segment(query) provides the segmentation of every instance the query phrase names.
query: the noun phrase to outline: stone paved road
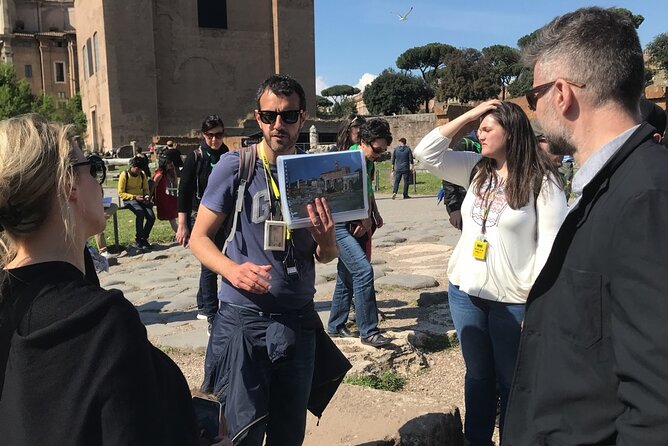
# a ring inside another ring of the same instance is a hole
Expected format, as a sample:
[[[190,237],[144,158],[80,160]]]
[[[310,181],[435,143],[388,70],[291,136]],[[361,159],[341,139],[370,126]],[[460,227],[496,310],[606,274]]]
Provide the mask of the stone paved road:
[[[199,263],[192,255],[190,250],[177,245],[163,246],[154,245],[153,252],[133,256],[125,253],[118,257],[118,265],[112,266],[109,272],[100,274],[102,287],[120,289],[137,308],[146,327],[150,338],[155,344],[180,348],[205,348],[207,343],[206,321],[196,320],[196,296],[199,273]],[[383,291],[404,288],[413,290],[436,287],[434,291],[445,290],[447,282],[445,271],[450,253],[460,234],[447,223],[447,215],[443,205],[437,206],[435,197],[418,197],[408,200],[392,200],[389,195],[379,195],[378,205],[386,225],[377,231],[374,237],[374,263],[376,286],[379,291],[379,302],[383,299]],[[316,306],[322,318],[326,322],[336,273],[336,261],[316,267]],[[441,331],[449,324],[449,315],[443,314],[432,319]],[[440,310],[436,306],[435,315]]]

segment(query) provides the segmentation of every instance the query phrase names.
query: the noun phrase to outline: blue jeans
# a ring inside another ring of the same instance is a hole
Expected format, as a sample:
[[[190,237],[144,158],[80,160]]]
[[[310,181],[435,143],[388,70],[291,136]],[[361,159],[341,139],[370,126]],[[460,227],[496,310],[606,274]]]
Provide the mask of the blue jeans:
[[[328,328],[328,332],[333,333],[344,327],[347,321],[353,295],[355,300],[356,323],[360,332],[360,337],[369,337],[380,332],[378,328],[378,318],[373,270],[371,265],[364,251],[354,236],[348,231],[346,223],[338,223],[336,227],[336,235],[339,251],[336,285],[332,299]]]
[[[295,344],[294,357],[287,361],[282,361],[272,364],[270,383],[269,417],[251,428],[246,436],[237,446],[292,446],[299,446],[303,444],[305,434],[307,406],[310,393],[315,359],[315,330],[309,330],[303,329]],[[262,442],[266,433],[266,443]]]
[[[155,215],[152,206],[147,206],[143,203],[135,200],[124,201],[124,206],[134,214],[136,218],[136,241],[139,242],[143,240],[148,240],[151,231],[155,221]]]
[[[394,176],[393,193],[395,194],[397,193],[400,181],[403,177],[403,195],[405,198],[408,194],[410,174],[410,171],[395,171]]]
[[[456,329],[466,366],[465,385],[465,398],[466,412],[464,429],[466,438],[472,446],[492,446],[491,438],[494,429],[498,396],[501,405],[500,430],[501,435],[505,416],[505,412],[520,340],[521,324],[524,317],[525,305],[496,302],[471,296],[459,289],[459,287],[450,283],[448,291],[449,304],[452,318]]]

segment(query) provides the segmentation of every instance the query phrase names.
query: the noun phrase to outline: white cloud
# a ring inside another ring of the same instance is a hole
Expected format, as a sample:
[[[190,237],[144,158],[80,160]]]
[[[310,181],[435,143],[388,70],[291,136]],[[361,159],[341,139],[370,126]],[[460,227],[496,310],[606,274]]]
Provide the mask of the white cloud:
[[[321,91],[327,88],[331,85],[328,85],[323,76],[316,76],[316,93],[317,95],[321,95]]]
[[[369,73],[364,73],[357,83],[353,86],[363,91],[364,91],[365,87],[376,79],[377,75],[376,75]]]

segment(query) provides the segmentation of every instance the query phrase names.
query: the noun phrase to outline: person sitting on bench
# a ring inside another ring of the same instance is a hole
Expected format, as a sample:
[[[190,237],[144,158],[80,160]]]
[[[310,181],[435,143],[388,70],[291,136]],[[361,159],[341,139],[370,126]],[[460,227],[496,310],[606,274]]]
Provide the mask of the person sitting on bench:
[[[136,246],[140,249],[151,249],[148,238],[155,221],[155,215],[152,208],[153,204],[150,201],[150,192],[147,177],[142,170],[142,159],[135,157],[130,160],[130,167],[125,171],[120,174],[118,184],[118,195],[123,201],[123,206],[135,214],[136,218]]]

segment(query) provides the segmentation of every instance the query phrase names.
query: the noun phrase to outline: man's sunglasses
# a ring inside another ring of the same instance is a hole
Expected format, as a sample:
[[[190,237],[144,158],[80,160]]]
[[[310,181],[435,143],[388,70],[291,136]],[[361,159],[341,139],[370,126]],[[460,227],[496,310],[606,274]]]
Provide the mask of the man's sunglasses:
[[[267,111],[261,110],[257,112],[259,116],[261,121],[265,124],[273,124],[276,120],[279,115],[283,122],[287,124],[293,124],[297,122],[302,114],[303,110],[287,110],[279,112],[273,111]]]
[[[78,167],[88,165],[90,165],[90,173],[92,177],[96,179],[99,184],[102,185],[106,178],[106,166],[103,160],[99,156],[95,155],[88,155],[86,161],[77,162],[70,165],[73,167]]]
[[[373,152],[377,154],[381,154],[385,152],[387,150],[386,148],[378,147],[374,147],[372,143],[365,142],[365,144],[371,148]]]
[[[208,132],[203,132],[203,134],[207,139],[211,140],[215,138],[218,139],[222,139],[225,133],[221,132],[212,133]]]
[[[556,82],[556,80],[554,81],[539,85],[528,90],[524,93],[530,110],[535,111],[538,99],[544,95]],[[567,80],[563,80],[568,84],[574,86],[578,88],[584,88],[587,84]]]

